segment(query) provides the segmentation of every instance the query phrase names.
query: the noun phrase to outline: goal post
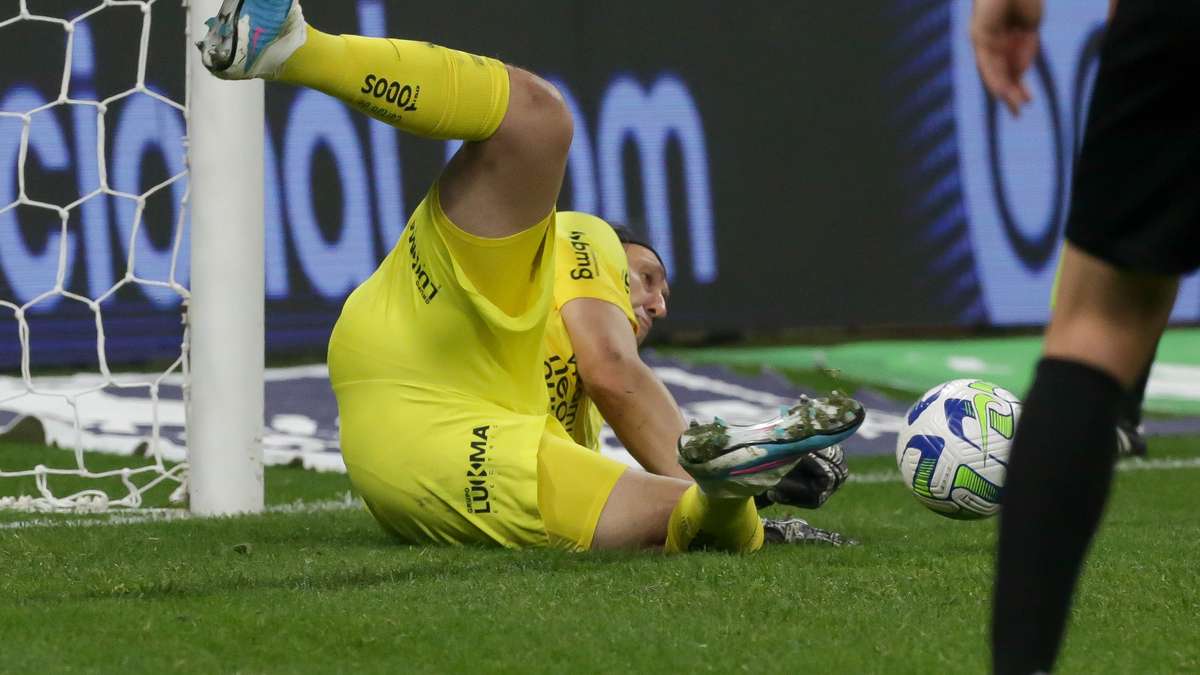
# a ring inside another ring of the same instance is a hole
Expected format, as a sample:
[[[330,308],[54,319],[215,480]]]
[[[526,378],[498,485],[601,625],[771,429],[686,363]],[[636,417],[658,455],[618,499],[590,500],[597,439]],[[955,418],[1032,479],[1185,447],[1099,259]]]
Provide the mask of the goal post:
[[[222,0],[187,0],[190,30],[188,55],[189,165],[191,184],[191,294],[187,313],[190,381],[187,405],[190,510],[197,515],[223,515],[260,512],[264,504],[263,467],[265,323],[264,135],[265,122],[264,87],[262,81],[224,82],[205,71],[198,50],[190,45],[206,34],[205,20],[217,13]]]

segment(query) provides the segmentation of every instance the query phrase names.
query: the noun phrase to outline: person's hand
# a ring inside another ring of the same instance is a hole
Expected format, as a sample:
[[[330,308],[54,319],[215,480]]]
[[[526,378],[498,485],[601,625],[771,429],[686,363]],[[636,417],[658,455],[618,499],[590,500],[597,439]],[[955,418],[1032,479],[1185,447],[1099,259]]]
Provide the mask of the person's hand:
[[[765,508],[773,503],[809,509],[816,509],[822,506],[846,481],[849,475],[849,468],[843,451],[838,444],[805,455],[799,462],[778,484],[755,499],[757,508]]]
[[[1024,75],[1032,63],[1038,48],[1038,30],[1043,14],[1043,0],[975,0],[971,26],[971,34],[978,68],[985,86],[991,94],[1005,103],[1014,116],[1018,115],[1021,106],[1033,99],[1023,80]]]

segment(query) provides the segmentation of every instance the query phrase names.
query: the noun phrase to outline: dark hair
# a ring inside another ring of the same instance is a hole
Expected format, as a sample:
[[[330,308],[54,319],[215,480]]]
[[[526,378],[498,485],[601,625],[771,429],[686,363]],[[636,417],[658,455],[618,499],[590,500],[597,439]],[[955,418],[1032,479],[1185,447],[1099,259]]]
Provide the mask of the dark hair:
[[[609,224],[617,235],[621,243],[640,246],[652,252],[656,257],[665,270],[666,266],[659,252],[644,239],[638,235],[629,227],[623,224],[614,222],[609,222]]]

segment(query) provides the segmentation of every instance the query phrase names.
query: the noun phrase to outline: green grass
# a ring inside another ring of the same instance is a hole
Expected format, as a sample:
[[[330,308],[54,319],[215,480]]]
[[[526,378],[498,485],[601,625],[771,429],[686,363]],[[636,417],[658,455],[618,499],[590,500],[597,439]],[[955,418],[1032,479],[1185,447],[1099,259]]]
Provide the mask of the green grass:
[[[920,507],[898,483],[850,483],[823,510],[807,514],[814,523],[861,539],[857,548],[776,547],[748,556],[708,553],[671,557],[653,553],[572,554],[401,546],[384,536],[365,511],[348,510],[100,527],[41,527],[0,530],[0,635],[4,636],[3,672],[243,673],[412,672],[658,672],[873,673],[984,672],[995,521],[968,523],[946,520]],[[1195,512],[1199,469],[1121,472],[1107,521],[1087,570],[1060,673],[1200,672],[1200,643],[1194,637],[1200,602],[1195,566],[1200,558],[1200,525]],[[279,467],[266,472],[271,503],[335,498],[349,487],[345,477]],[[1197,439],[1154,439],[1154,457],[1200,458]],[[889,458],[852,459],[855,474],[874,474],[894,468]],[[0,446],[0,458],[37,453],[39,448]]]
[[[694,359],[694,351],[682,349],[664,349],[659,352],[664,356],[688,363],[718,363],[733,372],[748,376],[757,376],[768,370],[778,373],[794,384],[823,396],[836,389],[850,395],[864,388],[869,388],[875,392],[906,404],[916,400],[922,392],[898,389],[865,382],[844,376],[840,371],[829,369],[809,370],[784,367],[772,367],[766,368],[760,364],[725,363],[704,359]]]

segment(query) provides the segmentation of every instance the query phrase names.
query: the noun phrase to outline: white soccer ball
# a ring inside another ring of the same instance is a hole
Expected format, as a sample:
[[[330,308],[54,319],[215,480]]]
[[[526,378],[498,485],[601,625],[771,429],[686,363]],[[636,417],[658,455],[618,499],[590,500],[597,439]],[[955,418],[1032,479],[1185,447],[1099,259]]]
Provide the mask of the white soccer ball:
[[[896,459],[904,483],[921,503],[939,514],[956,519],[980,519],[995,515],[999,510],[1011,444],[1021,406],[1017,397],[1007,390],[982,380],[962,379],[942,384],[928,391],[908,410],[905,427],[897,440]]]

